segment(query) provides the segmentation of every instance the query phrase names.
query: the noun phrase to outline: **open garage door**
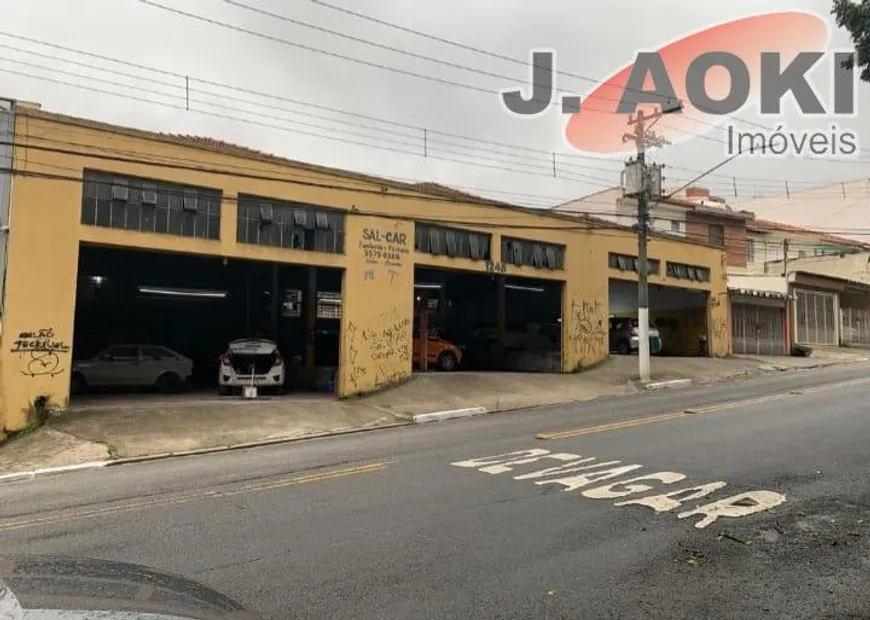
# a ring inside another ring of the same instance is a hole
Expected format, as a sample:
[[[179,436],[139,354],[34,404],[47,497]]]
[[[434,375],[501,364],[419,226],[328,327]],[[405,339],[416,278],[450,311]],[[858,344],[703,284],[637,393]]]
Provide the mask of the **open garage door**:
[[[708,335],[707,314],[709,295],[705,292],[650,284],[649,291],[651,334],[651,353],[672,356],[693,356],[706,355],[705,339]],[[638,304],[637,283],[633,282],[611,279],[609,285],[610,327],[610,348],[612,352],[625,354],[638,352],[636,335]]]
[[[74,339],[74,392],[91,394],[157,388],[163,391],[200,390],[207,394],[240,392],[245,385],[256,385],[260,391],[309,390],[326,391],[331,385],[330,379],[338,363],[339,327],[341,312],[341,270],[131,250],[83,245],[80,254]]]
[[[415,271],[415,304],[414,359],[416,368],[449,370],[551,372],[561,372],[561,282],[417,267]],[[423,364],[423,349],[429,351]],[[428,333],[424,343],[424,332]]]

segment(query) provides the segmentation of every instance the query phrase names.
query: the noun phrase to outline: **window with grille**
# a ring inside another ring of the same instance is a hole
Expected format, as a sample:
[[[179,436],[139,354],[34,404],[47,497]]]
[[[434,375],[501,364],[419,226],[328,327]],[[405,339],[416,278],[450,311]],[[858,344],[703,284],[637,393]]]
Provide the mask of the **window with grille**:
[[[485,233],[422,223],[415,223],[415,251],[436,255],[475,260],[490,260],[490,254],[491,236]]]
[[[220,239],[220,227],[222,192],[215,189],[188,186],[151,179],[120,175],[93,170],[85,170],[83,176],[83,199],[81,213],[81,223],[85,225],[212,240]]]
[[[341,296],[340,292],[333,292],[317,291],[317,318],[322,319],[341,319]]]
[[[516,265],[551,270],[563,270],[565,261],[565,246],[533,240],[502,236],[501,255],[502,261]]]
[[[302,316],[302,291],[298,289],[285,289],[283,293],[281,312],[283,317],[288,318],[298,318]]]
[[[238,202],[237,239],[238,243],[261,245],[281,248],[340,254],[344,253],[345,233],[345,215],[343,211],[313,205],[283,201],[247,195],[239,195]]]
[[[638,273],[638,265],[639,261],[637,257],[629,255],[610,253],[608,258],[609,268],[621,271],[630,271]],[[653,275],[659,275],[660,271],[660,260],[652,258],[647,258],[647,273]]]
[[[710,282],[710,272],[708,268],[704,267],[672,262],[667,262],[667,276],[673,278],[699,282]]]

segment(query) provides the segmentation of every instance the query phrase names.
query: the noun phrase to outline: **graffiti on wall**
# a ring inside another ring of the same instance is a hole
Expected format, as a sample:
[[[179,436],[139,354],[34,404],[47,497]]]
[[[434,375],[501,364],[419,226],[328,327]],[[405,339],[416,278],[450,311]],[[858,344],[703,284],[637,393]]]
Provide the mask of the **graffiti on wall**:
[[[721,341],[727,337],[727,320],[723,317],[720,316],[712,321],[711,330],[714,340]]]
[[[45,376],[54,377],[64,372],[63,358],[67,356],[70,350],[69,344],[58,339],[55,334],[54,329],[49,327],[30,331],[21,331],[14,340],[10,352],[19,356],[22,360],[24,365],[20,374],[30,377],[36,377]]]
[[[573,298],[571,308],[571,342],[576,359],[592,359],[596,361],[606,354],[608,333],[605,324],[606,318],[603,305],[600,301],[581,301]]]
[[[395,307],[394,308],[376,317],[370,323],[376,327],[363,328],[352,321],[347,325],[348,353],[348,381],[355,392],[374,390],[400,381],[408,375],[411,364],[411,317],[402,317]]]

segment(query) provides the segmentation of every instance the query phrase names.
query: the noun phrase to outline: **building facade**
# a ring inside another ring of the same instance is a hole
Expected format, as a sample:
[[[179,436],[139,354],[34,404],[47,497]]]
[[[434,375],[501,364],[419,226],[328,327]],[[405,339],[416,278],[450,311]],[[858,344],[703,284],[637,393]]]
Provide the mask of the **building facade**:
[[[0,340],[0,429],[17,430],[27,426],[36,406],[64,407],[68,401],[76,335],[84,327],[77,315],[100,293],[102,276],[93,274],[83,283],[84,267],[91,269],[97,255],[115,252],[101,267],[116,274],[148,263],[152,280],[175,281],[182,276],[177,268],[156,266],[156,257],[182,256],[208,263],[209,285],[218,287],[240,263],[260,270],[246,281],[247,298],[261,287],[272,302],[264,307],[263,325],[276,325],[300,304],[338,324],[335,393],[340,399],[366,394],[411,377],[416,290],[421,268],[448,270],[500,281],[523,278],[559,287],[561,372],[573,372],[596,364],[608,356],[609,280],[637,281],[627,261],[635,255],[635,233],[595,218],[572,218],[480,200],[448,197],[420,187],[288,160],[206,139],[149,133],[46,112],[36,106],[19,104],[8,107],[2,117],[13,131],[10,177],[0,176],[0,209],[8,195],[2,324]],[[659,267],[649,280],[654,285],[673,285],[700,295],[710,356],[729,355],[725,257],[723,250],[674,238],[653,237],[648,251]],[[298,266],[303,297],[278,301],[280,269]],[[205,310],[192,310],[200,330],[222,328]],[[107,315],[91,321],[97,331],[124,320],[125,316]],[[299,333],[310,340],[317,336],[313,321]],[[160,281],[137,281],[139,296]],[[322,295],[318,283],[331,279],[331,289]],[[183,332],[167,315],[164,328]],[[314,365],[313,352],[302,363]],[[237,310],[250,319],[251,309]],[[325,313],[328,305],[341,311]]]

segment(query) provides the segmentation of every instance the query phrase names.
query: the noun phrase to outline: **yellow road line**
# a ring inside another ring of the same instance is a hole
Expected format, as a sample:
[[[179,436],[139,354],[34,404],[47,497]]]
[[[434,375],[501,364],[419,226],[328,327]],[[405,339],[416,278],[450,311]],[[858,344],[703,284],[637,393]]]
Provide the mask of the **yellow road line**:
[[[0,533],[40,525],[44,525],[67,521],[122,514],[152,508],[156,508],[238,495],[247,493],[271,490],[292,486],[306,484],[379,471],[385,469],[396,461],[389,461],[301,476],[287,478],[266,483],[251,484],[240,488],[226,491],[213,490],[188,494],[182,496],[127,503],[122,505],[108,506],[86,510],[61,512],[44,516],[15,520],[4,523],[0,521]]]
[[[610,430],[614,430],[633,427],[687,416],[684,412],[674,412],[658,415],[632,419],[590,427],[581,428],[551,433],[538,433],[535,439],[548,440],[559,439],[583,435],[600,433]]]
[[[695,415],[735,409],[750,405],[772,402],[804,394],[821,392],[847,386],[870,383],[870,378],[857,379],[807,388],[801,388],[764,396],[700,407],[690,407],[678,412],[667,413],[593,426],[554,432],[543,432],[536,434],[535,438],[539,440],[555,440],[600,433],[645,425]]]

